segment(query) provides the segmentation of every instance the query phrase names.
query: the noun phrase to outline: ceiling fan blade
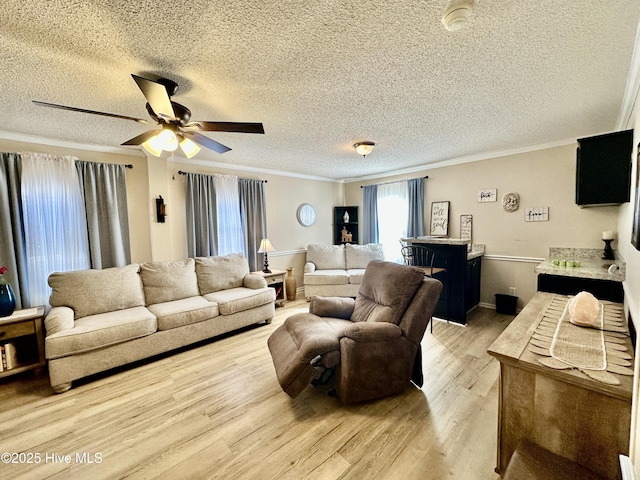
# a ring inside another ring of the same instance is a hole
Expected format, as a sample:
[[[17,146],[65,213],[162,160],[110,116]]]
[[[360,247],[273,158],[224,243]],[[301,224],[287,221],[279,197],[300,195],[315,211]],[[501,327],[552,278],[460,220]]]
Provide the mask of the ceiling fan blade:
[[[135,146],[140,145],[154,136],[161,132],[163,130],[150,130],[146,132],[133,138],[121,144],[122,145],[131,145]]]
[[[202,146],[212,150],[220,154],[224,153],[232,149],[222,144],[203,135],[193,131],[182,131],[182,133],[185,137]]]
[[[253,133],[264,134],[263,123],[251,123],[229,122],[217,122],[195,121],[186,125],[189,127],[197,127],[204,131],[236,132],[247,133]]]
[[[175,114],[170,99],[165,86],[157,82],[132,74],[133,79],[134,79],[156,115],[170,119],[175,119]]]
[[[133,117],[126,116],[115,114],[90,110],[67,106],[55,104],[34,100],[32,102],[37,105],[42,106],[72,111],[78,112],[98,115],[116,118],[120,119],[131,120],[140,123],[148,124],[149,122],[146,120]]]

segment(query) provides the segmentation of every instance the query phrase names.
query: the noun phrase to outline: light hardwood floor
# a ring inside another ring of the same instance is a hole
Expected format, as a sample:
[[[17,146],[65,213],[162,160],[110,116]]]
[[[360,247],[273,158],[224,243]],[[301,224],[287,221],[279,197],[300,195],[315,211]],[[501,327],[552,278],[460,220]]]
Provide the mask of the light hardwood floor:
[[[24,452],[16,460],[35,463],[10,464],[2,457],[0,478],[53,479],[169,478],[174,479],[429,479],[494,480],[500,478],[494,472],[496,453],[498,363],[485,350],[513,318],[479,307],[470,316],[467,328],[436,321],[433,335],[427,332],[423,341],[425,386],[421,389],[411,387],[401,395],[363,404],[346,406],[311,386],[293,401],[279,388],[266,343],[268,336],[290,314],[309,308],[305,300],[292,302],[279,309],[273,323],[255,328],[79,384],[63,395],[52,394],[45,374],[37,378],[29,374],[0,383],[0,452]]]

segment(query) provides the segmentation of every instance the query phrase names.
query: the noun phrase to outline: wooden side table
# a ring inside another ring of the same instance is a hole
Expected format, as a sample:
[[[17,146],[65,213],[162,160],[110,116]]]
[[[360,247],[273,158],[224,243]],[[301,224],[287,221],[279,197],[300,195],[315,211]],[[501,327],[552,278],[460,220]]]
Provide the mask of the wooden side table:
[[[44,345],[43,320],[45,315],[45,306],[17,310],[9,317],[0,317],[0,346],[4,347],[8,344],[15,346],[17,365],[0,372],[0,378],[2,378],[33,369],[37,375],[46,365]]]
[[[265,279],[267,281],[267,285],[275,289],[276,291],[276,306],[283,306],[286,298],[286,292],[285,277],[286,271],[282,270],[272,269],[270,273],[266,273],[262,271],[256,271],[250,273],[262,275]]]

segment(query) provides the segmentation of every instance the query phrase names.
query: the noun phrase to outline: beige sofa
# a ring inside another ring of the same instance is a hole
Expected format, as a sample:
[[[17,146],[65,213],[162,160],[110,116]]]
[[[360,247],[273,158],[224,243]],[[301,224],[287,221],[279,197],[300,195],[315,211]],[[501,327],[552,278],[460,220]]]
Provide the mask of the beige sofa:
[[[315,296],[329,296],[356,297],[367,265],[372,260],[384,260],[382,245],[378,244],[354,245],[355,244],[334,245],[311,244],[307,246],[306,261],[303,280],[304,281],[305,297],[309,299]]]
[[[100,270],[86,270],[55,273],[49,276],[51,310],[45,319],[45,354],[47,358],[51,385],[56,392],[60,393],[69,389],[73,380],[152,356],[260,322],[270,323],[275,314],[275,292],[261,275],[250,274],[247,260],[239,253],[224,256],[191,258],[180,261],[136,264]]]

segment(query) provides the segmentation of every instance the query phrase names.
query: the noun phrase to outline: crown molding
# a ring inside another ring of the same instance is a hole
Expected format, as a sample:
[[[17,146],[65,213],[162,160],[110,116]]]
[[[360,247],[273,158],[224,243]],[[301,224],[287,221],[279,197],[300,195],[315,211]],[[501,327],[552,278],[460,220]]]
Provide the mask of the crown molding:
[[[134,156],[144,156],[144,153],[140,150],[121,147],[116,147],[93,144],[86,144],[61,140],[57,139],[42,137],[32,135],[0,131],[0,139],[42,145],[88,151],[119,154]]]
[[[367,176],[344,179],[340,182],[348,183],[385,178],[395,176],[420,172],[433,169],[446,167],[485,160],[530,152],[569,145],[576,143],[576,139],[567,139],[559,141],[516,148],[507,150],[483,153],[448,159],[441,161],[430,163],[384,173],[368,175]]]
[[[632,116],[636,106],[636,102],[640,93],[640,23],[636,35],[634,48],[624,94],[616,126],[616,131],[624,130],[631,127],[633,120]]]
[[[208,160],[188,159],[181,157],[170,156],[167,161],[176,163],[197,165],[237,171],[243,171],[261,174],[265,174],[302,179],[314,180],[335,183],[340,183],[340,180],[333,178],[309,175],[275,170],[271,169],[243,166],[235,164],[232,165],[221,162],[217,162]]]

